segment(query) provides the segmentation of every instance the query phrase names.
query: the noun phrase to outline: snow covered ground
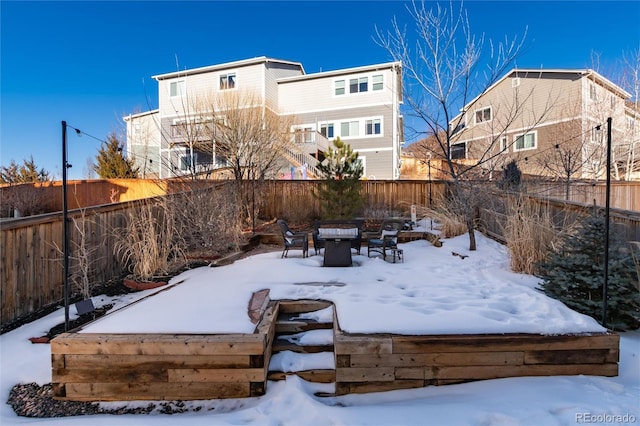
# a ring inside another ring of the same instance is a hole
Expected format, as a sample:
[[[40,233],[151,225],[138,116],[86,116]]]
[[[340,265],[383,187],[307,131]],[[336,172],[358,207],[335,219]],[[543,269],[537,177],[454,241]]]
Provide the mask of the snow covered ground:
[[[604,330],[595,320],[570,310],[561,303],[548,298],[535,289],[539,280],[534,277],[510,272],[506,248],[478,234],[478,251],[468,252],[468,236],[444,240],[444,247],[438,248],[423,240],[403,244],[405,262],[394,264],[364,255],[354,256],[355,268],[322,268],[322,255],[302,259],[300,251],[291,251],[289,258],[280,259],[280,251],[254,255],[224,267],[191,269],[170,281],[169,287],[112,298],[98,296],[93,298],[95,306],[114,302],[113,312],[83,329],[90,333],[128,332],[205,333],[252,332],[254,328],[247,315],[247,304],[254,291],[269,287],[271,299],[326,299],[334,302],[341,328],[349,332],[387,332],[403,334],[495,333],[530,333],[553,334]],[[612,378],[583,376],[563,377],[512,378],[438,387],[326,398],[313,396],[316,391],[331,391],[326,384],[311,384],[293,376],[281,382],[270,382],[266,396],[239,400],[192,401],[186,405],[203,408],[197,412],[175,415],[160,414],[34,419],[17,417],[7,404],[0,405],[0,424],[49,424],[144,425],[149,424],[354,425],[547,425],[591,423],[640,423],[640,331],[621,335],[620,376]],[[49,383],[51,378],[49,345],[30,344],[28,338],[44,335],[53,326],[64,321],[63,309],[39,320],[0,336],[0,390],[6,402],[11,387],[18,383]],[[273,357],[271,363],[286,372],[311,368],[332,368],[333,358],[324,354],[302,357],[288,352]],[[321,344],[329,337],[320,332],[293,337]],[[128,405],[145,405],[149,402],[133,402]],[[468,255],[464,260],[451,252]]]

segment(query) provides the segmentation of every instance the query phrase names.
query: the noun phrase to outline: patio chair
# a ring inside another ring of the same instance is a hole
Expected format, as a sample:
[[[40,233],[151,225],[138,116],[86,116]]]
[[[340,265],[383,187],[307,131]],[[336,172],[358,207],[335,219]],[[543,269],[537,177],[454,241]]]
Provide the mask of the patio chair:
[[[308,257],[308,233],[304,232],[297,232],[291,231],[286,221],[282,220],[278,220],[277,222],[281,230],[283,238],[284,244],[284,248],[282,253],[281,258],[287,257],[289,249],[296,248],[301,249],[303,253],[303,258]]]
[[[367,252],[368,257],[371,257],[371,253],[378,253],[382,254],[384,260],[386,260],[387,253],[398,249],[397,245],[399,232],[403,229],[406,221],[399,219],[385,219],[382,224],[379,231],[375,233],[371,233],[368,235]]]

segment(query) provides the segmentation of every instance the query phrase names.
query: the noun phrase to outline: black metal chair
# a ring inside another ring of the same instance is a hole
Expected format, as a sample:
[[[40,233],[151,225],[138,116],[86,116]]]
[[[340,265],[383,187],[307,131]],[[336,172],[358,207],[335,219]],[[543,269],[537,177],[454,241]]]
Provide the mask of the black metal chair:
[[[368,235],[367,246],[367,253],[368,257],[371,257],[371,253],[378,253],[382,254],[384,260],[386,260],[387,252],[398,249],[397,246],[399,233],[405,225],[405,221],[400,219],[385,219],[382,224],[378,232]]]
[[[304,232],[297,232],[291,231],[286,221],[282,220],[278,220],[277,222],[282,232],[283,239],[284,243],[284,248],[282,253],[281,258],[287,257],[289,249],[301,249],[303,253],[303,258],[308,257],[308,233]]]

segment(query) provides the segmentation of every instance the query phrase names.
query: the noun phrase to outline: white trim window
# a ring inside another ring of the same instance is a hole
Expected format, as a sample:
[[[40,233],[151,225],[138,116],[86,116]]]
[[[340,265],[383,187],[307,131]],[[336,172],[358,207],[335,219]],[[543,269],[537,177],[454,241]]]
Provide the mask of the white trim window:
[[[349,94],[368,92],[368,77],[364,77],[352,78],[349,81]]]
[[[490,106],[481,109],[475,110],[474,115],[475,124],[478,124],[483,122],[487,122],[492,120],[492,110]]]
[[[380,119],[369,119],[365,121],[365,135],[381,135],[382,127],[381,122],[383,121]]]
[[[374,91],[378,91],[383,90],[384,86],[384,78],[383,74],[372,75],[372,90]]]
[[[170,97],[177,97],[184,96],[186,92],[186,80],[182,79],[183,80],[178,80],[170,82],[169,85],[169,93]]]
[[[343,137],[355,137],[359,136],[359,121],[355,120],[356,121],[351,121],[341,122],[341,132],[340,136]]]
[[[590,87],[590,99],[594,101],[598,100],[597,99],[597,88],[595,84],[591,82]]]
[[[334,83],[334,88],[335,86],[334,92],[336,96],[343,95],[345,94],[345,81],[344,79],[342,80],[336,80]]]
[[[328,139],[333,138],[334,138],[335,133],[334,132],[334,123],[325,123],[320,125],[320,134],[323,136]]]
[[[533,149],[537,148],[537,131],[527,133],[514,136],[514,152]]]
[[[219,89],[222,90],[234,89],[236,86],[236,74],[234,71],[233,73],[221,74],[219,78]]]
[[[507,138],[506,136],[502,136],[501,138],[500,136],[500,153],[508,153],[509,150],[507,142]]]

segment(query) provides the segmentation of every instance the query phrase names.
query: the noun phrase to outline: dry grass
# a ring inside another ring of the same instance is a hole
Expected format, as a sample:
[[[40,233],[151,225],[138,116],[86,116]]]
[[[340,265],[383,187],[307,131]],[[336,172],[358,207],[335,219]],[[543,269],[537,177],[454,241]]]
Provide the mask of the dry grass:
[[[508,203],[503,227],[503,232],[511,257],[511,267],[513,271],[528,274],[535,274],[537,264],[545,258],[549,250],[558,238],[559,233],[566,232],[571,228],[570,224],[563,224],[559,227],[555,225],[550,210],[547,205],[533,202],[527,198],[521,197],[512,197]]]
[[[454,206],[442,197],[434,197],[432,207],[416,205],[416,211],[417,217],[430,217],[436,224],[443,238],[450,238],[467,233],[467,227],[465,221],[465,217],[454,208]]]
[[[126,225],[116,231],[115,253],[129,269],[135,279],[150,280],[154,277],[169,274],[172,263],[181,263],[184,259],[184,250],[176,220],[174,203],[167,196],[159,199],[145,201],[138,210],[130,210],[126,218]]]

